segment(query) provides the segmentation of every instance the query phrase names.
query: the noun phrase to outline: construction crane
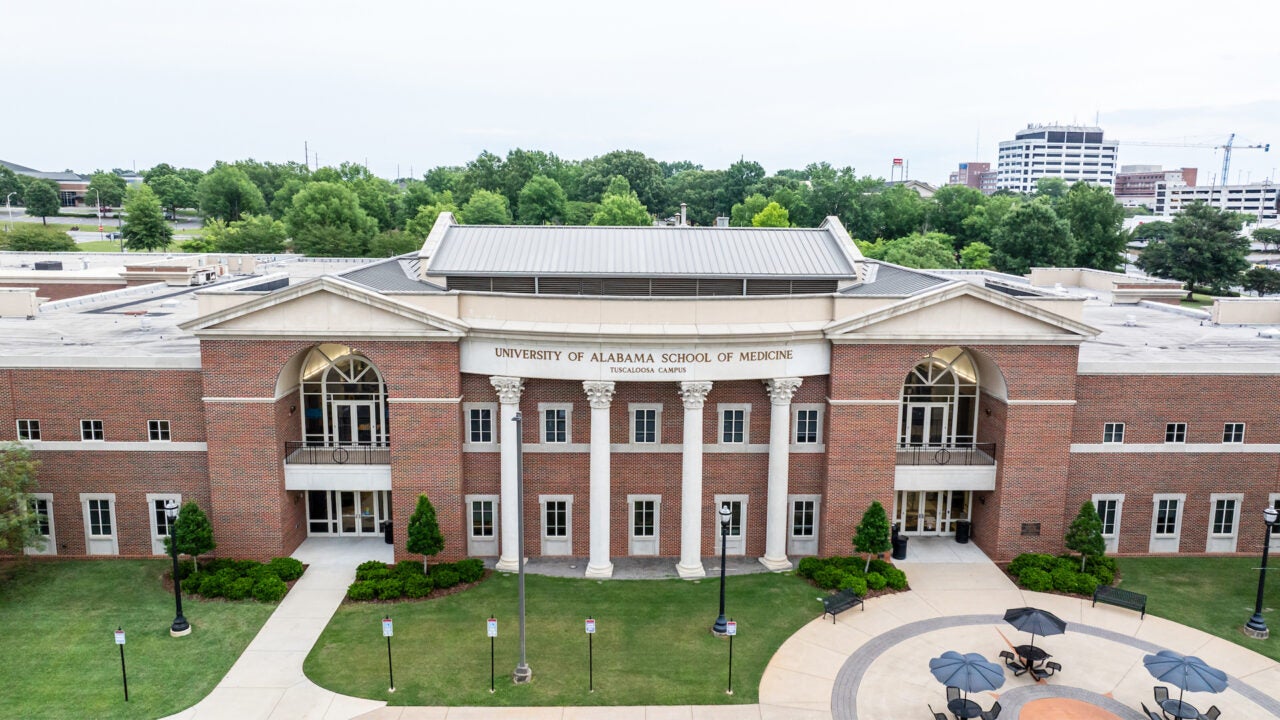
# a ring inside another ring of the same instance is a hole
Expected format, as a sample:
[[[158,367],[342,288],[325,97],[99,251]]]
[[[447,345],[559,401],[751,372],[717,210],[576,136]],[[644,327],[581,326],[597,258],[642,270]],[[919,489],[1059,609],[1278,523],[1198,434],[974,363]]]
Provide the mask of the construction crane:
[[[1224,186],[1228,184],[1231,155],[1234,149],[1261,149],[1265,152],[1269,152],[1270,143],[1234,146],[1236,134],[1231,132],[1226,143],[1221,145],[1196,143],[1152,142],[1130,141],[1117,141],[1117,144],[1123,145],[1169,147],[1201,148],[1219,150],[1223,150],[1223,160],[1222,173],[1220,177],[1220,184]]]

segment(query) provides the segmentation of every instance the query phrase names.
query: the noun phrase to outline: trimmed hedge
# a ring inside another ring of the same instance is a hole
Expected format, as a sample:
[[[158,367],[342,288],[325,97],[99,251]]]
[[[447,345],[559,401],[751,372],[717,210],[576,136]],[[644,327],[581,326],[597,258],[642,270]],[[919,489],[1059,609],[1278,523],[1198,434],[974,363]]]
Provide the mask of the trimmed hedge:
[[[179,576],[184,582],[183,589],[186,593],[211,598],[225,598],[229,600],[243,600],[252,598],[261,602],[277,602],[288,592],[286,582],[298,579],[302,574],[304,569],[301,562],[292,558],[275,558],[265,564],[250,560],[237,560],[225,558],[216,558],[200,565],[200,571],[196,573],[194,561],[188,566],[183,562],[179,562]]]
[[[907,581],[905,573],[888,562],[878,558],[873,559],[870,564],[870,569],[865,574],[866,558],[858,557],[835,556],[828,558],[807,557],[800,560],[795,573],[799,576],[809,579],[820,588],[828,590],[838,590],[853,589],[858,595],[865,595],[868,590],[880,590],[887,587],[893,590],[902,590],[907,588]]]
[[[1086,596],[1091,596],[1098,585],[1109,585],[1114,581],[1117,568],[1116,559],[1108,557],[1090,558],[1086,563],[1086,572],[1080,572],[1080,556],[1065,555],[1057,556],[1038,553],[1027,553],[1017,556],[1007,567],[1008,573],[1016,579],[1019,585],[1033,591],[1044,592],[1055,591]]]
[[[482,560],[473,558],[451,563],[441,563],[430,566],[429,571],[425,572],[421,563],[416,561],[402,561],[390,566],[378,561],[368,561],[357,567],[356,582],[349,586],[346,596],[352,601],[395,600],[404,597],[415,599],[427,597],[433,590],[450,588],[459,584],[476,582],[484,576],[485,570]]]

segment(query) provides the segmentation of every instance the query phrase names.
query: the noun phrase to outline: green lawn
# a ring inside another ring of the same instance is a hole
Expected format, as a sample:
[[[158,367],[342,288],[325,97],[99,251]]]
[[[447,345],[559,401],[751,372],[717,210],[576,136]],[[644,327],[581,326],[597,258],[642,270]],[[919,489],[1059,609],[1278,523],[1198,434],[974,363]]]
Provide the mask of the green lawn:
[[[1148,595],[1148,613],[1194,627],[1233,642],[1280,661],[1280,614],[1274,610],[1280,603],[1280,568],[1273,562],[1268,575],[1263,617],[1272,631],[1272,638],[1261,642],[1247,637],[1240,630],[1252,614],[1255,606],[1260,558],[1187,558],[1168,557],[1164,558],[1123,558],[1119,560],[1123,581],[1119,587]]]
[[[155,718],[178,712],[206,696],[224,675],[274,609],[275,604],[184,599],[184,613],[193,626],[192,635],[172,639],[167,632],[174,616],[174,598],[160,583],[169,563],[163,560],[39,561],[0,568],[0,656],[6,657],[4,679],[0,684],[0,716],[16,718]],[[130,701],[123,700],[119,651],[111,635],[118,625],[124,628],[128,640],[125,648]]]
[[[106,240],[104,241],[96,241],[77,243],[75,252],[120,252],[120,240]],[[182,252],[179,242],[172,242],[165,251],[154,251],[157,253],[163,252],[176,253]]]
[[[1198,293],[1193,293],[1191,301],[1186,299],[1181,300],[1181,306],[1196,309],[1209,309],[1213,304],[1216,297]]]
[[[343,604],[306,660],[305,673],[318,684],[341,693],[390,701],[394,705],[632,705],[756,703],[760,678],[770,658],[785,639],[821,612],[817,589],[790,575],[762,574],[727,578],[727,615],[740,623],[734,643],[734,696],[726,695],[729,641],[711,636],[709,629],[718,612],[718,580],[599,581],[527,576],[527,655],[534,681],[517,687],[509,679],[518,659],[516,576],[496,574],[467,591],[438,599],[387,604]],[[396,623],[393,649],[397,692],[388,694],[386,646],[378,621],[388,612]],[[498,618],[500,631],[496,643],[496,694],[489,694],[490,657],[484,622],[491,612]],[[599,624],[594,640],[595,693],[588,694],[587,638],[583,622],[591,614]]]

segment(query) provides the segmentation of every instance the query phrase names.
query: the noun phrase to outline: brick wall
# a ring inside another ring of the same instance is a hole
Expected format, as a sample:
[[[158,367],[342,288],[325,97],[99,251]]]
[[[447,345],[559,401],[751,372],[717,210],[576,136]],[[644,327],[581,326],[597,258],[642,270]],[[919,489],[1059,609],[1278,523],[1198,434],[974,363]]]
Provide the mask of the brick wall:
[[[123,289],[127,286],[124,281],[91,284],[79,283],[60,283],[46,279],[33,278],[31,282],[6,282],[0,283],[0,288],[28,288],[33,287],[37,288],[37,297],[44,298],[50,301],[54,301]]]

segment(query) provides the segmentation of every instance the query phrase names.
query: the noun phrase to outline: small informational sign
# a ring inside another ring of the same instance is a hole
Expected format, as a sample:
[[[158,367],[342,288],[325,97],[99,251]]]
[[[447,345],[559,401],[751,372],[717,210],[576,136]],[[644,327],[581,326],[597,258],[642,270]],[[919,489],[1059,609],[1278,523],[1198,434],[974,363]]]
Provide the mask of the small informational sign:
[[[388,616],[382,620],[382,633],[384,637],[393,637],[393,622]]]
[[[126,638],[125,633],[122,629],[118,629],[118,630],[114,632],[114,636],[115,644],[120,645],[126,645]]]
[[[736,636],[737,632],[737,625],[736,621],[728,621],[726,624],[726,636]]]
[[[588,618],[585,622],[585,630],[587,634],[595,634],[596,630],[596,622],[593,618]]]
[[[498,631],[497,619],[491,617],[487,621],[487,635],[492,638],[497,637]]]

